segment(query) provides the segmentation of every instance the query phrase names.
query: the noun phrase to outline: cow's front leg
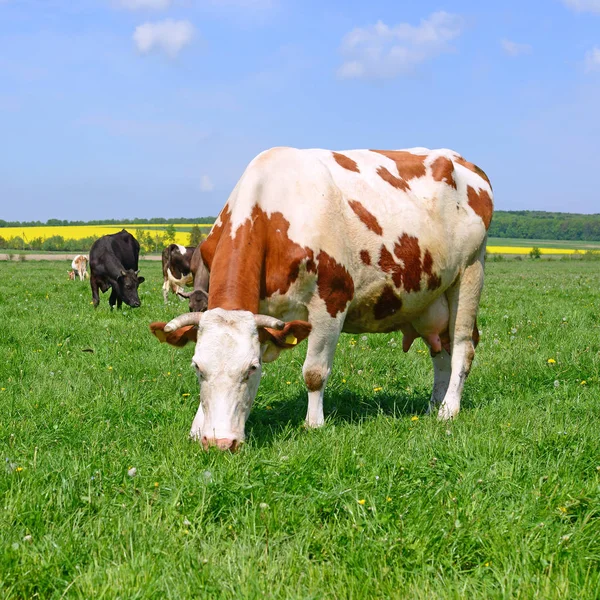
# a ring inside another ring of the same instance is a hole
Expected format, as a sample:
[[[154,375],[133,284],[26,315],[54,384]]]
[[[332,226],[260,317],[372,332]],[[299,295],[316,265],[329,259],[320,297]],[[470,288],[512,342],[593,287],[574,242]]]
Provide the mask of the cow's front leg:
[[[333,319],[326,311],[321,315],[319,310],[317,316],[309,315],[309,320],[312,326],[312,330],[308,338],[308,346],[307,355],[303,367],[303,377],[308,390],[308,408],[305,423],[307,427],[314,428],[321,427],[324,423],[323,400],[325,387],[332,368],[335,350],[342,327],[345,314]]]
[[[118,296],[116,291],[112,287],[111,290],[111,294],[109,300],[109,304],[111,311],[114,307],[117,300]]]
[[[93,303],[95,309],[99,304],[99,292],[98,283],[95,277],[91,276],[90,282],[92,293]]]
[[[168,302],[168,293],[170,285],[169,284],[169,280],[165,279],[162,286],[163,292],[164,303],[167,304]]]

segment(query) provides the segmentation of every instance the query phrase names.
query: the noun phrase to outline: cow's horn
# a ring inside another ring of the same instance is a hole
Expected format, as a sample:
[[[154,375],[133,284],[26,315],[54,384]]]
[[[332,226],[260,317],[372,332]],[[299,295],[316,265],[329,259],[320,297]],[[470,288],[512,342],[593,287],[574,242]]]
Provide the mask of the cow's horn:
[[[191,297],[192,293],[183,291],[184,292],[178,291],[177,294],[178,295],[181,297],[188,299]]]
[[[140,271],[140,269],[138,269],[135,274],[137,275],[135,276],[139,275]]]
[[[174,331],[182,327],[190,325],[199,325],[203,315],[203,313],[199,312],[190,312],[192,313],[187,313],[175,318],[165,325],[164,330],[167,333]]]
[[[271,316],[258,314],[259,315],[255,315],[256,324],[258,328],[264,327],[272,329],[281,330],[285,327],[285,323]]]

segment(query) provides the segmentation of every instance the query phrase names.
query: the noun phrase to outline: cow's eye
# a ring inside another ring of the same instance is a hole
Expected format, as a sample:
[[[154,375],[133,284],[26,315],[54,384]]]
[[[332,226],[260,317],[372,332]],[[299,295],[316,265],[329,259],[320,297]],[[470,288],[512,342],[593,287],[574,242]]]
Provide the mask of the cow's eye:
[[[192,366],[195,370],[199,378],[203,379],[205,378],[205,374],[202,368],[198,366],[195,362],[192,362]]]
[[[244,380],[248,380],[250,376],[257,372],[259,368],[259,364],[255,363],[252,363],[248,368],[247,372],[244,378]]]

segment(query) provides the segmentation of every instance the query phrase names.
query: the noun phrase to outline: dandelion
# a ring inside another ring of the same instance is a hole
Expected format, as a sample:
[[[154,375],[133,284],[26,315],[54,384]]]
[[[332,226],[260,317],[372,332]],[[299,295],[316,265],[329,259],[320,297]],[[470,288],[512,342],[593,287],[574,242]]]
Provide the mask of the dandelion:
[[[391,502],[392,500],[392,498],[388,496],[387,498],[386,496],[386,502]]]
[[[186,517],[183,522],[183,525],[187,527],[188,527],[192,524],[191,523],[187,518],[188,517]]]
[[[361,338],[361,341],[366,342],[368,338],[366,338],[368,337],[363,335]]]
[[[549,358],[547,361],[547,363],[551,365],[556,364],[556,360],[552,358]]]
[[[291,384],[291,381],[286,381],[286,384],[289,385]]]
[[[0,391],[6,391],[6,389],[7,388],[4,387],[0,388]]]
[[[267,503],[263,502],[262,501],[259,505],[259,507],[261,510],[265,510],[269,508],[269,505]]]
[[[154,482],[154,487],[157,488],[159,487],[159,482]]]
[[[563,506],[559,506],[558,508],[560,512],[564,513],[563,514],[567,512],[567,508]]]
[[[207,470],[203,472],[203,477],[206,482],[211,482],[212,480],[212,475],[210,471],[208,470]]]
[[[23,471],[23,467],[19,467],[21,466],[15,468],[15,472],[21,472]]]
[[[137,471],[136,467],[130,467],[127,472],[128,476],[132,478],[136,476],[137,472]]]
[[[365,505],[366,501],[365,499],[359,499],[358,502],[361,506],[364,505]]]
[[[557,388],[558,388],[560,384],[558,380],[555,380],[554,383],[554,387]]]
[[[418,421],[419,419],[420,418],[416,415],[415,414],[412,418],[411,416],[411,421],[414,422]]]
[[[357,372],[358,375],[362,375],[363,374],[363,370],[361,369],[360,368]],[[3,388],[2,388],[3,390],[5,389]]]
[[[582,380],[580,383],[580,385],[586,385],[587,383],[587,381],[586,380]]]
[[[190,393],[184,393],[183,392],[182,397],[189,397],[190,395]]]
[[[517,328],[512,328],[511,330],[511,334],[513,334],[513,335],[517,333]]]
[[[28,534],[24,536],[23,539],[24,542],[32,542],[33,538],[31,534]]]
[[[382,390],[384,388],[380,387],[374,387],[373,390],[374,392],[378,392]]]
[[[489,567],[491,565],[491,561],[487,561],[484,565],[485,567]]]
[[[108,366],[108,370],[110,371],[114,369],[113,368],[112,366]]]
[[[342,379],[342,383],[346,383],[346,379]]]

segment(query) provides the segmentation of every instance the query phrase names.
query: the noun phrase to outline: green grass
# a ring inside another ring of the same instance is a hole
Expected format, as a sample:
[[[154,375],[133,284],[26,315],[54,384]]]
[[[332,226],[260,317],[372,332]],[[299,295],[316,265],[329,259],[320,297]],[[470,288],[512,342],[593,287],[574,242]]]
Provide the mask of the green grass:
[[[206,452],[186,438],[196,409],[198,384],[190,366],[192,347],[179,350],[159,344],[148,332],[148,322],[167,319],[184,310],[184,303],[162,304],[160,264],[143,262],[142,308],[110,313],[106,294],[94,312],[88,283],[69,282],[60,263],[0,263],[0,452],[0,598],[463,598],[598,598],[600,594],[600,299],[600,271],[594,262],[511,261],[489,264],[479,320],[483,336],[463,399],[463,409],[455,423],[441,423],[424,415],[431,387],[431,366],[423,345],[416,344],[408,355],[401,353],[400,335],[342,336],[326,397],[326,427],[315,432],[302,429],[307,397],[300,377],[305,343],[268,366],[247,429],[248,441],[238,454]],[[126,474],[131,466],[138,470],[134,479]]]

